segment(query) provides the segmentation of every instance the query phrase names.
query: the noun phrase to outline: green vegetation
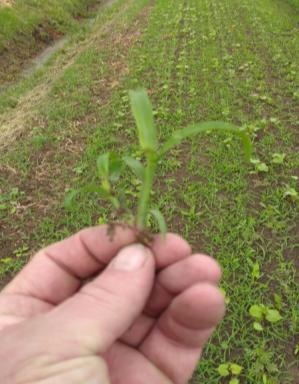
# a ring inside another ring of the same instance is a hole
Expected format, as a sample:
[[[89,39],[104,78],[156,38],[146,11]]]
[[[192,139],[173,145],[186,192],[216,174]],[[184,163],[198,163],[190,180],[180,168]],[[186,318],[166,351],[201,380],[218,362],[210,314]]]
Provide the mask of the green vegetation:
[[[176,130],[200,121],[223,120],[241,127],[249,134],[254,144],[254,151],[250,163],[244,162],[237,139],[232,135],[212,132],[201,137],[195,136],[172,150],[159,165],[151,199],[156,207],[164,214],[171,231],[179,232],[189,240],[195,249],[215,256],[224,269],[222,288],[226,295],[227,315],[208,346],[194,376],[193,383],[225,383],[229,381],[252,384],[293,383],[298,374],[298,336],[299,331],[297,259],[298,175],[299,156],[296,144],[298,117],[298,14],[289,3],[282,0],[161,0],[121,0],[100,12],[95,24],[78,35],[42,72],[8,90],[0,98],[0,145],[2,150],[0,164],[0,218],[1,224],[0,247],[0,276],[4,283],[26,262],[31,254],[43,245],[62,238],[85,226],[117,219],[107,203],[101,204],[96,194],[82,195],[70,212],[63,208],[64,197],[70,191],[96,182],[98,177],[96,163],[100,153],[117,152],[120,157],[130,156],[142,161],[143,154],[136,142],[136,130],[130,110],[129,90],[143,86],[149,91],[156,123],[159,128],[158,140],[163,143]],[[141,182],[129,174],[120,179],[120,186],[128,200],[139,197]]]
[[[299,9],[299,0],[288,0],[289,3],[294,6],[298,9]]]
[[[47,28],[51,27],[54,31],[63,33],[70,29],[74,23],[73,17],[81,15],[86,11],[88,5],[97,2],[94,0],[68,0],[64,1],[54,0],[16,0],[11,2],[11,6],[0,6],[0,54],[4,47],[8,47],[12,40],[25,36],[30,41],[33,37],[34,32],[38,27],[45,33],[47,32]]]
[[[160,232],[165,234],[167,230],[166,221],[161,212],[157,209],[150,209],[150,197],[152,192],[155,175],[158,164],[163,161],[165,154],[186,139],[200,133],[207,133],[216,130],[233,134],[240,136],[243,142],[248,161],[252,152],[251,143],[248,135],[242,130],[231,124],[220,122],[206,122],[191,125],[183,129],[175,131],[164,144],[159,145],[158,140],[157,129],[155,125],[152,107],[148,96],[145,90],[138,90],[136,91],[130,91],[130,98],[132,111],[135,119],[139,138],[140,152],[145,159],[146,165],[142,164],[138,159],[128,156],[121,158],[115,153],[106,153],[99,156],[97,160],[97,169],[101,184],[95,184],[87,185],[77,190],[72,191],[66,199],[66,207],[71,208],[75,198],[78,194],[97,193],[98,197],[111,203],[112,207],[116,210],[117,223],[127,223],[128,225],[136,227],[139,231],[144,231],[147,227],[150,214],[156,219]],[[131,170],[141,183],[139,196],[138,207],[136,214],[130,210],[126,197],[121,189],[114,185],[122,175],[124,164],[128,165]],[[127,214],[122,219],[122,213]]]

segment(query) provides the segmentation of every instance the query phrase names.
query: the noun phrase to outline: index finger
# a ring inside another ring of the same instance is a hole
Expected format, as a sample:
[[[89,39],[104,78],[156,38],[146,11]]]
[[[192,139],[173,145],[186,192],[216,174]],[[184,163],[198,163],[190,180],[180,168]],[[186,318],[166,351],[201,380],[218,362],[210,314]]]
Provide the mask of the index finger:
[[[66,239],[41,250],[33,258],[3,290],[2,293],[7,293],[20,294],[37,298],[52,304],[58,304],[77,291],[80,287],[83,280],[101,271],[117,253],[120,249],[134,242],[136,237],[132,229],[119,226],[115,227],[115,233],[112,240],[108,233],[108,225],[93,227],[82,230],[76,234]]]
[[[85,229],[74,235],[60,242],[53,244],[37,253],[33,258],[2,292],[29,296],[43,301],[53,305],[57,305],[75,293],[81,286],[83,281],[101,272],[111,260],[118,252],[122,248],[136,241],[136,231],[126,226],[115,225],[115,232],[112,240],[108,233],[108,226],[104,225]],[[188,256],[191,254],[191,249],[188,243],[178,235],[169,233],[165,236],[155,236],[151,245],[152,252],[154,253],[157,268],[160,269]]]

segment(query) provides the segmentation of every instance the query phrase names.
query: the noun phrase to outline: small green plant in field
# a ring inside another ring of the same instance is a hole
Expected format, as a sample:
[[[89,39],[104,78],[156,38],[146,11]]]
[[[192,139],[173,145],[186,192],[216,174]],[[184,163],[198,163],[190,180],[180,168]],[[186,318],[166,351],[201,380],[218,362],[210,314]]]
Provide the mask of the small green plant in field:
[[[253,324],[254,329],[259,332],[263,331],[263,327],[262,322],[265,320],[270,323],[276,323],[282,320],[282,316],[281,315],[277,309],[272,309],[262,304],[255,304],[250,307],[249,312],[249,313],[255,320]],[[278,300],[278,298],[275,299]]]
[[[26,245],[24,245],[16,249],[13,253],[14,253],[16,257],[21,258],[19,257],[24,257],[28,252],[29,251],[29,247]]]
[[[256,382],[263,384],[279,384],[275,377],[279,371],[277,364],[273,360],[274,355],[273,351],[267,351],[262,347],[256,347],[258,348],[248,351],[249,356],[251,357],[252,363],[249,370],[248,375],[252,375],[256,378]]]
[[[231,377],[228,383],[231,384],[239,384],[240,382],[238,377],[241,373],[243,369],[243,367],[237,364],[233,363],[223,363],[218,366],[217,370],[219,374],[222,378],[227,377]]]
[[[285,153],[274,153],[272,156],[272,161],[270,161],[274,164],[279,164],[277,165],[283,164],[285,159],[286,155]]]
[[[17,187],[13,187],[8,193],[4,194],[0,194],[0,219],[3,214],[7,215],[8,211],[10,214],[14,214],[17,210],[19,202],[19,200],[23,197],[25,193],[21,191]]]
[[[293,188],[288,185],[287,185],[283,196],[286,198],[288,198],[294,201],[298,201],[298,193],[295,188]]]
[[[258,159],[250,159],[250,161],[255,167],[255,172],[268,172],[269,170],[268,166],[263,162],[262,162]]]
[[[74,197],[80,193],[97,193],[99,197],[110,202],[110,203],[117,213],[117,217],[121,217],[127,224],[137,229],[140,233],[144,233],[151,217],[155,220],[161,233],[165,233],[167,229],[165,220],[161,212],[156,208],[151,206],[150,202],[155,174],[158,166],[165,156],[176,146],[186,139],[197,134],[210,132],[214,130],[235,134],[239,136],[243,143],[246,156],[249,160],[251,153],[251,143],[248,135],[243,131],[232,124],[221,122],[207,122],[191,125],[175,132],[163,143],[159,143],[157,129],[154,120],[154,115],[151,103],[145,90],[138,90],[129,92],[132,111],[136,123],[139,140],[139,158],[128,156],[121,157],[115,153],[106,153],[99,156],[97,160],[97,171],[101,183],[88,185],[78,190],[71,192],[67,198],[66,205],[71,207]],[[137,208],[134,214],[130,208],[124,192],[120,191],[115,186],[121,177],[124,170],[124,165],[128,167],[138,179],[140,184],[140,190],[138,198]]]

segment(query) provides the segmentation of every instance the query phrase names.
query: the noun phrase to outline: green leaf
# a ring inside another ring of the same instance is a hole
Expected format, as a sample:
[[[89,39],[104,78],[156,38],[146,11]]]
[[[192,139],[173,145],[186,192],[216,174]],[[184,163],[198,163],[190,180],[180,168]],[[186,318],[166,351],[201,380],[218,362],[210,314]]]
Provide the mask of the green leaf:
[[[97,159],[96,165],[97,163],[97,168],[99,176],[103,179],[108,179],[109,175],[109,163],[110,153],[107,153],[100,155]]]
[[[261,162],[257,164],[256,167],[257,171],[262,172],[268,172],[269,170],[268,166],[265,163]]]
[[[135,119],[138,131],[139,139],[141,147],[144,151],[156,151],[158,147],[157,133],[155,127],[152,106],[146,91],[142,88],[141,90],[131,91],[129,93],[131,104],[132,111]]]
[[[250,308],[249,312],[251,316],[258,320],[262,320],[263,315],[264,311],[262,306],[260,305],[252,305]]]
[[[237,376],[240,375],[241,371],[242,373],[243,367],[237,364],[233,363],[230,364],[230,369],[232,374]]]
[[[238,378],[232,378],[229,382],[229,384],[239,384],[240,382]]]
[[[161,149],[160,154],[162,156],[171,149],[182,142],[185,139],[197,134],[202,133],[208,132],[213,130],[226,132],[238,135],[241,139],[243,143],[245,155],[249,161],[252,151],[252,145],[249,137],[247,133],[232,124],[223,122],[212,121],[210,122],[205,122],[197,124],[191,125],[181,130],[174,132],[170,138],[166,142]]]
[[[158,209],[151,209],[150,212],[151,215],[153,216],[157,223],[159,228],[160,234],[161,232],[164,236],[167,232],[167,225],[163,215]]]
[[[284,153],[274,153],[272,156],[272,160],[271,162],[275,164],[283,164],[284,160],[286,156],[286,154]]]
[[[220,364],[217,369],[217,370],[221,377],[226,377],[230,375],[229,368],[229,364],[225,363],[226,364]]]
[[[109,172],[109,179],[113,182],[117,181],[119,178],[121,174],[123,164],[121,159],[118,155],[114,153],[110,153],[109,160],[108,168]]]
[[[275,293],[274,295],[274,299],[276,308],[281,309],[282,307],[282,297],[279,295]]]
[[[260,269],[260,265],[258,263],[254,263],[252,267],[252,271],[251,273],[252,277],[257,278],[257,279],[261,277]]]
[[[101,187],[97,185],[93,184],[90,184],[76,190],[71,190],[67,195],[64,202],[64,206],[67,210],[71,208],[75,205],[74,201],[76,197],[80,194],[95,193],[101,198],[105,199],[109,199],[110,198],[110,194]]]
[[[67,209],[71,209],[74,205],[74,201],[76,197],[80,192],[79,190],[71,190],[73,191],[68,192],[65,198],[63,206]]]
[[[271,363],[271,362],[267,364],[267,371],[270,373],[274,373],[279,372],[279,370],[276,364],[275,363]]]
[[[120,208],[120,204],[119,200],[115,197],[114,196],[110,196],[109,199],[110,202],[114,208],[114,209],[118,210]]]
[[[289,197],[294,200],[297,200],[298,198],[298,193],[295,189],[288,186],[284,193],[284,197]]]
[[[0,259],[0,263],[4,264],[8,264],[14,261],[13,260],[11,257],[8,257]]]
[[[275,323],[283,319],[282,318],[282,317],[278,311],[279,310],[271,309],[267,309],[266,315],[265,316],[268,322]]]
[[[143,165],[140,161],[129,156],[124,156],[126,157],[123,157],[124,162],[129,166],[132,171],[139,180],[143,181],[145,176],[145,169]]]
[[[259,159],[251,158],[250,161],[251,164],[256,165],[261,163],[261,161]]]
[[[254,322],[253,324],[253,328],[257,331],[259,332],[263,331],[263,326],[258,322]]]
[[[231,300],[230,299],[227,295],[226,291],[221,287],[219,288],[221,292],[224,296],[224,300],[226,305],[227,305],[229,304]]]

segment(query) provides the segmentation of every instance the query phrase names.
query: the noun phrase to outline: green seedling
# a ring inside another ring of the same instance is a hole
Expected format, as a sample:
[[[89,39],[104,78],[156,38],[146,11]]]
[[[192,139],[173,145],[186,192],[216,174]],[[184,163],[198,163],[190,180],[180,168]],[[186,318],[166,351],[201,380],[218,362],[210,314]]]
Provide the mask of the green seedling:
[[[274,153],[272,156],[272,160],[270,161],[274,164],[278,164],[277,165],[283,164],[285,159],[286,155],[285,153]]]
[[[287,185],[283,195],[285,197],[283,198],[288,198],[294,201],[298,201],[299,197],[298,198],[298,193],[295,188],[293,188],[288,185]]]
[[[257,331],[259,332],[263,331],[263,327],[262,322],[265,320],[270,323],[276,323],[282,320],[282,317],[278,310],[270,308],[262,304],[255,304],[250,307],[249,312],[250,316],[254,318],[253,328]]]
[[[239,381],[238,377],[241,373],[243,369],[243,367],[237,364],[233,363],[223,363],[218,366],[217,370],[220,376],[224,378],[225,377],[231,377],[229,381],[229,384],[239,384],[240,381]]]
[[[269,170],[268,166],[263,162],[262,162],[258,159],[250,159],[250,161],[255,167],[255,171],[258,172],[268,172]]]
[[[207,133],[215,131],[225,132],[239,136],[243,143],[245,154],[249,161],[251,153],[251,142],[247,133],[232,124],[214,121],[195,124],[174,132],[165,142],[161,143],[158,138],[158,134],[154,119],[154,115],[151,103],[145,90],[137,90],[135,91],[130,91],[129,96],[132,112],[136,123],[139,140],[139,159],[129,156],[121,157],[114,153],[106,153],[99,156],[97,160],[97,170],[100,180],[99,184],[88,185],[76,191],[72,191],[67,198],[66,202],[66,206],[71,206],[74,198],[79,193],[97,193],[99,197],[109,202],[126,224],[131,226],[138,230],[140,233],[144,233],[148,225],[150,217],[155,220],[161,233],[165,233],[167,230],[166,222],[161,212],[156,208],[152,206],[150,201],[152,193],[154,179],[158,165],[163,159],[173,148],[192,136],[202,133]],[[140,190],[138,198],[137,207],[135,213],[130,209],[124,193],[114,187],[121,177],[125,165],[127,166],[140,181]]]

